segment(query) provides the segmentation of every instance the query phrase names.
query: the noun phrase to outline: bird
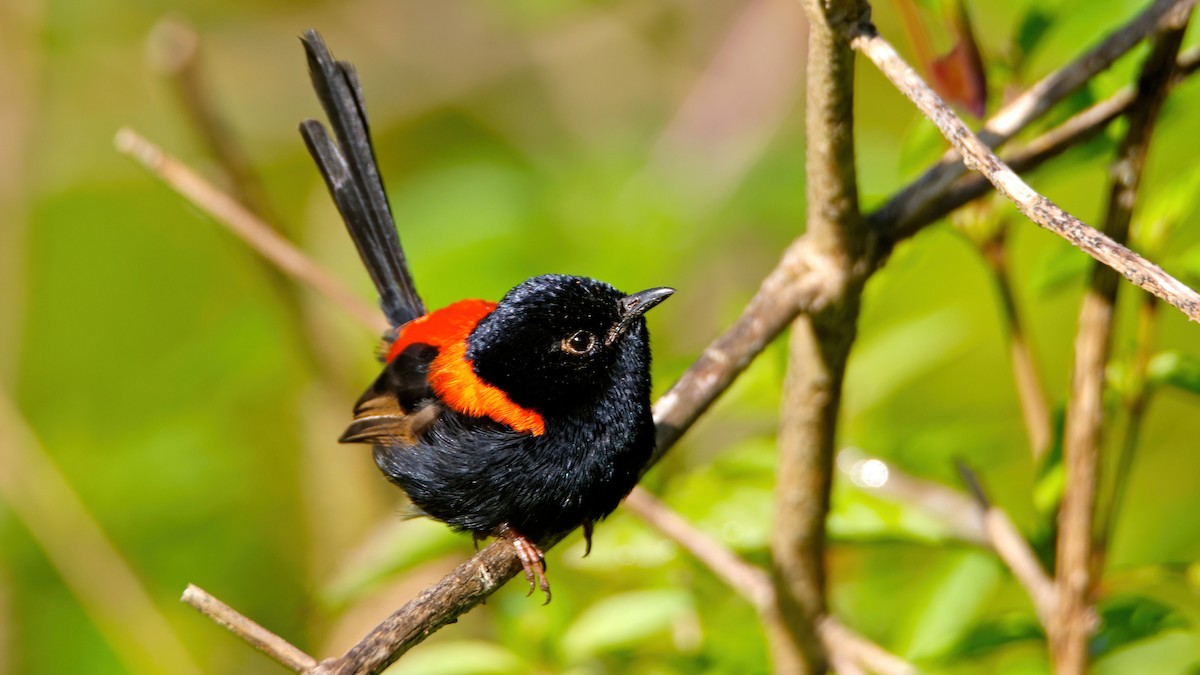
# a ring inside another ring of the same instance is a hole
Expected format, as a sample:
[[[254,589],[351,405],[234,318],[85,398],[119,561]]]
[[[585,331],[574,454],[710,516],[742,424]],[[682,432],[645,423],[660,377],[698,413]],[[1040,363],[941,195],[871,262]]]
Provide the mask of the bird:
[[[655,428],[651,410],[650,343],[644,315],[675,292],[671,287],[655,287],[629,295],[590,277],[555,274],[536,275],[516,285],[496,302],[468,298],[428,313],[416,288],[399,239],[373,147],[362,88],[353,65],[335,59],[315,29],[302,34],[312,83],[333,133],[316,120],[304,119],[299,129],[379,295],[381,308],[392,328],[385,335],[384,369],[357,401],[341,442],[371,444],[378,469],[406,494],[417,512],[481,539],[494,536],[511,542],[532,594],[537,587],[550,602],[550,586],[540,542],[582,526],[588,555],[594,526],[612,512],[637,483],[655,449]]]

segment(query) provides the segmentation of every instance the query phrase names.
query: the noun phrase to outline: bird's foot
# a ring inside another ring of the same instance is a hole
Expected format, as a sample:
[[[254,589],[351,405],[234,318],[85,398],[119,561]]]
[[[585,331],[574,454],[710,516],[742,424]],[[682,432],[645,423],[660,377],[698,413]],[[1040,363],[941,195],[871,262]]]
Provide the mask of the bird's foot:
[[[528,595],[532,595],[535,589],[540,589],[545,595],[545,604],[549,603],[551,599],[550,585],[546,573],[545,559],[542,551],[534,542],[509,527],[505,527],[500,534],[511,542],[524,570],[524,575],[529,584],[529,591]]]

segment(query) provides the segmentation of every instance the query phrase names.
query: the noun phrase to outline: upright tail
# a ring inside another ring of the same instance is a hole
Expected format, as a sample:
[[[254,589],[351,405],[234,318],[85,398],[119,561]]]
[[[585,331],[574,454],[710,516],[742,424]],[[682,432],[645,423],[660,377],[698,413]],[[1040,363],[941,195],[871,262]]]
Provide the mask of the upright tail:
[[[378,291],[382,310],[393,326],[399,326],[426,313],[415,288],[395,226],[379,172],[371,139],[362,90],[352,64],[335,61],[318,32],[308,29],[301,38],[306,51],[313,85],[325,111],[337,141],[336,146],[321,123],[310,119],[300,123],[300,132],[324,179],[363,261]]]

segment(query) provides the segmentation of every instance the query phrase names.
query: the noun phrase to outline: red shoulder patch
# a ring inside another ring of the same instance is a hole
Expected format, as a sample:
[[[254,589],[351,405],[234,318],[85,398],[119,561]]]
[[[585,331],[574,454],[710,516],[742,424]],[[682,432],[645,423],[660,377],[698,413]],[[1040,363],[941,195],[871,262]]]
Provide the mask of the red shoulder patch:
[[[495,303],[468,298],[413,320],[400,328],[397,338],[389,350],[387,361],[391,361],[411,345],[418,344],[430,345],[438,349],[438,353],[430,365],[428,380],[433,391],[446,406],[460,413],[477,417],[487,417],[519,431],[541,436],[545,430],[543,417],[536,412],[515,404],[504,391],[481,380],[475,373],[472,364],[466,355],[466,339],[477,324],[495,308]]]

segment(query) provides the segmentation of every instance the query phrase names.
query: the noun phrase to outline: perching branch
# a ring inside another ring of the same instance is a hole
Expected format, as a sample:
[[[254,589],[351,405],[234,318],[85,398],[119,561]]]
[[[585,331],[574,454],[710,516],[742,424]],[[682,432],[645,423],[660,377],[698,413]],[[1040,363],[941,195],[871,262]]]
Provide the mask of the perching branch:
[[[1101,562],[1096,556],[1095,515],[1100,476],[1104,407],[1105,373],[1110,352],[1119,279],[1110,268],[1094,265],[1090,287],[1082,302],[1077,334],[1074,372],[1063,443],[1066,484],[1059,516],[1056,577],[1060,602],[1056,623],[1061,629],[1052,643],[1056,672],[1067,674],[1083,673],[1088,663],[1087,642],[1095,626],[1092,595]],[[1155,40],[1139,76],[1137,96],[1129,115],[1130,123],[1110,169],[1111,182],[1103,232],[1120,243],[1126,240],[1151,140],[1191,12],[1191,7],[1173,14],[1170,26]]]
[[[1118,272],[1135,284],[1161,298],[1181,311],[1192,320],[1200,322],[1200,295],[1152,263],[1108,236],[1074,217],[1034,190],[1006,165],[978,138],[965,125],[901,58],[890,44],[876,33],[872,24],[856,25],[850,41],[854,48],[872,60],[885,76],[928,117],[962,154],[968,167],[981,173],[1030,220],[1062,237],[1100,262]],[[1189,7],[1193,2],[1182,2]]]

